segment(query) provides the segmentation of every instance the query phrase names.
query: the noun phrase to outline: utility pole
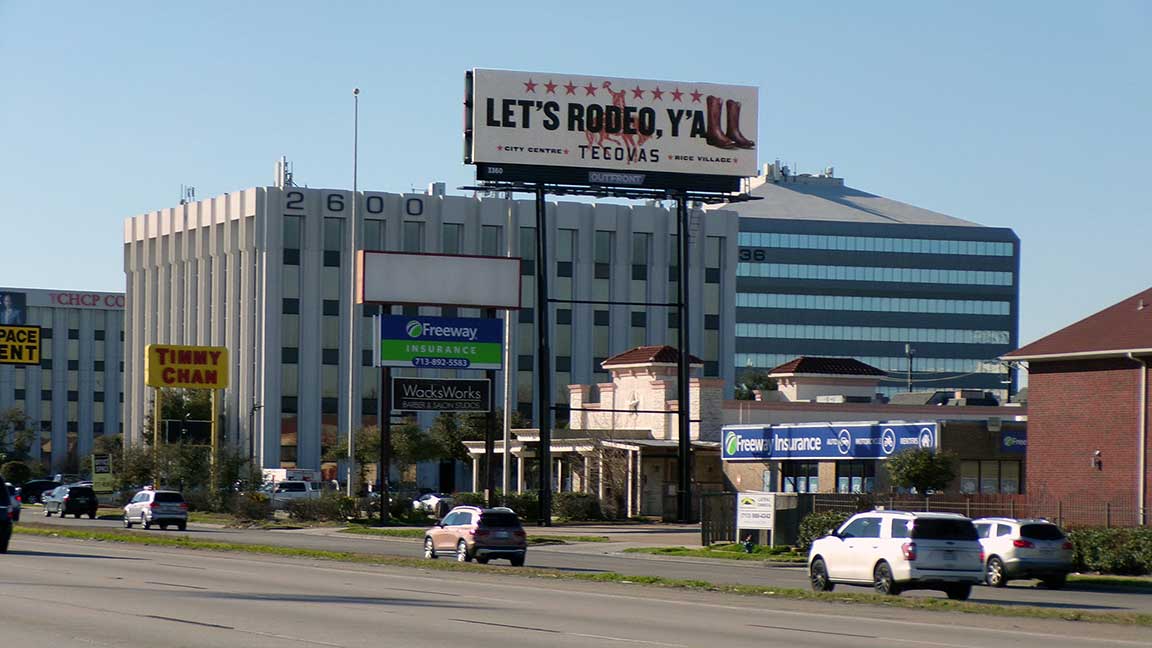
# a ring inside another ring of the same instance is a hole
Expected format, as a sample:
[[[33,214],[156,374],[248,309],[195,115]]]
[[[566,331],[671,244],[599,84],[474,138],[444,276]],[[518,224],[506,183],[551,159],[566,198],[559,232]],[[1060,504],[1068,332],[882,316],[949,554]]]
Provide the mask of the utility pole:
[[[907,342],[905,345],[905,353],[907,360],[907,390],[910,394],[913,390],[912,382],[913,362],[913,358],[916,350]]]

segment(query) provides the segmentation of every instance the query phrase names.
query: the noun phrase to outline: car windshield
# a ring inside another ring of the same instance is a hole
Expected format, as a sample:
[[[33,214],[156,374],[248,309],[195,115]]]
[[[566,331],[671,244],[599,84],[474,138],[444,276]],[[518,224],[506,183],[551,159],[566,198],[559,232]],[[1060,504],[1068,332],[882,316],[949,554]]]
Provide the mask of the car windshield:
[[[71,496],[91,496],[94,494],[93,490],[89,487],[71,487],[67,493]]]
[[[154,501],[162,503],[179,503],[184,501],[184,499],[180,493],[168,492],[159,492],[155,494]]]
[[[282,492],[302,492],[306,491],[306,485],[302,482],[283,482],[279,484],[279,490]]]
[[[911,535],[912,539],[947,540],[977,540],[978,536],[975,528],[970,520],[949,519],[919,518],[914,521]]]
[[[1035,540],[1062,540],[1064,536],[1060,529],[1056,525],[1050,524],[1026,524],[1021,526],[1021,537]]]
[[[480,522],[481,526],[496,528],[515,528],[520,526],[520,522],[518,518],[514,513],[492,512],[482,514]]]

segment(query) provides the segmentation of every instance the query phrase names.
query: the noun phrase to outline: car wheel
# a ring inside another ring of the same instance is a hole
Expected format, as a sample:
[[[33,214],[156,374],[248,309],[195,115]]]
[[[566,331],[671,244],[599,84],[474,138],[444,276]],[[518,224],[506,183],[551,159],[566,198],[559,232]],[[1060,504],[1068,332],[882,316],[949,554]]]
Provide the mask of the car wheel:
[[[900,588],[894,581],[892,571],[890,565],[885,561],[881,561],[874,567],[874,577],[873,584],[875,592],[882,595],[896,596],[900,594]]]
[[[0,542],[0,554],[4,554],[8,553],[9,545],[10,541],[10,537]]]
[[[479,555],[476,559],[476,562],[480,564],[484,564],[485,565],[489,563],[490,558],[488,557],[479,557]]]
[[[95,512],[90,512],[88,515],[89,519],[95,519],[97,515],[97,513]]]
[[[833,591],[834,585],[829,579],[825,561],[821,558],[816,558],[812,563],[810,570],[810,581],[813,591],[820,592],[828,592]]]
[[[945,591],[948,598],[952,600],[967,600],[970,596],[972,588],[972,584],[959,584],[948,586]]]
[[[152,527],[152,521],[143,515],[141,517],[142,523],[142,527],[147,530],[150,530]]]
[[[15,522],[19,522],[20,517],[20,513],[16,513],[12,518],[12,521]]]
[[[1066,584],[1067,578],[1067,574],[1061,574],[1052,576],[1041,579],[1042,584],[1048,589],[1055,590],[1064,588]]]
[[[177,524],[177,529],[182,532],[186,530],[186,522],[181,522]]]
[[[159,526],[161,530],[165,531],[168,530],[168,524],[160,524]]]
[[[470,562],[472,558],[468,551],[466,542],[464,540],[460,540],[457,545],[457,562]]]
[[[997,556],[993,556],[988,559],[986,566],[986,570],[985,581],[988,586],[995,587],[1006,587],[1008,580],[1005,575],[1004,565],[1001,559]]]
[[[429,537],[426,537],[424,541],[424,559],[436,559],[437,557],[433,540]]]
[[[51,512],[45,506],[44,512],[44,516],[47,517],[51,517]]]
[[[509,559],[512,566],[516,567],[520,567],[524,566],[525,562],[526,555],[522,553],[523,554],[518,554]]]
[[[133,525],[132,521],[131,520],[128,516],[129,515],[125,515],[123,519],[123,523],[125,528],[131,529]]]

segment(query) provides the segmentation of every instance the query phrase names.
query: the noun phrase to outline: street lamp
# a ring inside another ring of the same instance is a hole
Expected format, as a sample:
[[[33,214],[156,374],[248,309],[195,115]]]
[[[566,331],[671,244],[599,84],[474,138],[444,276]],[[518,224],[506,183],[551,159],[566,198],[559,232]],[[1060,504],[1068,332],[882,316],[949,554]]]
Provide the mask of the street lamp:
[[[264,407],[262,403],[253,403],[250,411],[249,420],[249,465],[251,466],[254,460],[255,433],[254,422],[255,413]]]
[[[907,358],[907,388],[908,392],[913,392],[912,382],[913,360],[915,349],[910,344],[906,343],[905,346],[905,354]]]

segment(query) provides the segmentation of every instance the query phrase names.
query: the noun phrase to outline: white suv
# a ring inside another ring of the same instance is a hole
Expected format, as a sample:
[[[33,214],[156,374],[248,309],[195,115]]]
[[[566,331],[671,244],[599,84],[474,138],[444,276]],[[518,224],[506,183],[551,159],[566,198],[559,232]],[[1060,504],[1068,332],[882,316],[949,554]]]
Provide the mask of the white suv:
[[[153,525],[158,525],[162,530],[166,530],[171,525],[176,526],[180,532],[186,530],[188,515],[188,505],[180,492],[163,490],[144,490],[137,493],[133,498],[124,508],[123,524],[127,528],[131,528],[133,524],[138,522],[146,529],[151,529]]]
[[[985,583],[993,587],[1005,587],[1010,579],[1037,578],[1049,589],[1059,589],[1064,587],[1068,573],[1073,570],[1073,545],[1057,525],[1045,519],[981,518],[974,521],[986,559]]]
[[[811,586],[816,591],[831,591],[837,583],[870,586],[879,594],[896,595],[905,590],[922,589],[942,590],[950,599],[964,600],[969,597],[972,586],[983,579],[983,560],[976,530],[971,520],[958,514],[944,513],[923,513],[878,510],[855,514],[838,529],[812,543],[808,560]]]

